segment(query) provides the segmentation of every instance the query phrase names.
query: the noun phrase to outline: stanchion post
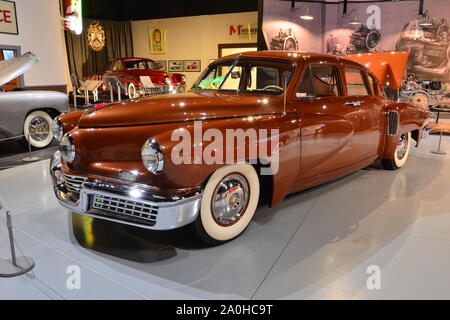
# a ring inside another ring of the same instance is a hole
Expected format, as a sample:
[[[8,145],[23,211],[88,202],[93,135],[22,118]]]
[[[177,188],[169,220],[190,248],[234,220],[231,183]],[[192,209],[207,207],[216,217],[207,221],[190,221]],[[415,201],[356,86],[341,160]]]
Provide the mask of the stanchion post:
[[[29,132],[28,134],[28,145],[29,159],[30,159],[32,158],[31,153],[31,148],[30,137],[31,139]]]
[[[32,157],[31,150],[30,135],[28,132],[28,152],[29,156],[25,158],[22,159],[22,161],[27,162],[31,162],[39,160],[39,157]]]
[[[7,222],[7,227],[9,235],[10,246],[11,250],[12,264],[17,267],[17,263],[16,259],[14,242],[12,226],[12,221],[11,216],[9,210],[7,210],[5,211]]]
[[[432,150],[431,153],[436,154],[442,155],[446,155],[447,153],[445,151],[441,151],[441,144],[443,132],[443,130],[441,130],[440,133],[439,141],[437,150]]]
[[[9,236],[11,255],[11,260],[0,260],[0,277],[12,277],[24,274],[28,272],[34,268],[35,264],[33,259],[29,257],[22,256],[20,257],[16,257],[14,240],[13,233],[13,226],[10,211],[7,207],[3,200],[0,197],[0,210],[3,209],[5,210],[7,226]]]

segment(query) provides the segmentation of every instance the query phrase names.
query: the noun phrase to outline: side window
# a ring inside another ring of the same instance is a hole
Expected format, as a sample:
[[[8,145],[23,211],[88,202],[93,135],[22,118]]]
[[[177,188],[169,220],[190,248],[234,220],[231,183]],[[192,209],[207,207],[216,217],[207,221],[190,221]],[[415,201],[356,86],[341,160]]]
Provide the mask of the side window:
[[[308,66],[304,73],[301,83],[297,90],[296,94],[297,98],[308,97],[325,97],[340,96],[341,94],[339,85],[339,81],[338,70],[335,66],[322,64],[324,65],[312,65]]]
[[[366,84],[362,70],[356,68],[350,67],[346,67],[345,70],[346,83],[347,93],[348,96],[365,96],[370,94]]]
[[[115,71],[121,70],[123,69],[122,64],[120,60],[118,60],[114,62],[113,69]]]
[[[245,86],[245,90],[248,91],[261,90],[266,89],[277,90],[276,87],[282,87],[279,75],[279,70],[275,68],[257,66],[251,68],[249,76],[247,78],[247,82]]]

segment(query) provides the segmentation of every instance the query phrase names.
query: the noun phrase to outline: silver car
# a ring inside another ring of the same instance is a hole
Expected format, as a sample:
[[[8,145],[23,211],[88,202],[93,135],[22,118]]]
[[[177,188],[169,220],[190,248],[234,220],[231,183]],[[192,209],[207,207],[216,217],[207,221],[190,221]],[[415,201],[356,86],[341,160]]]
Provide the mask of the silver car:
[[[45,91],[27,91],[0,91],[0,140],[4,138],[16,137],[28,140],[33,148],[43,148],[47,146],[52,142],[53,138],[51,127],[53,118],[66,111],[68,100],[68,95],[59,92]],[[22,56],[10,60],[0,61],[0,86],[21,75],[33,67],[39,61],[37,57],[31,53],[27,53]]]

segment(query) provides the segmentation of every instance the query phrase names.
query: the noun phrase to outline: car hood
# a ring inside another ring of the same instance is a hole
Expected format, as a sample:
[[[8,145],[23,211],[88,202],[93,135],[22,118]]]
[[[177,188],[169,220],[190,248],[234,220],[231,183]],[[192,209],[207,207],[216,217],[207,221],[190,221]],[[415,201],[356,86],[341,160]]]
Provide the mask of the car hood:
[[[84,114],[79,121],[78,126],[87,128],[94,127],[105,127],[139,125],[179,122],[212,119],[218,119],[257,115],[271,114],[276,113],[274,106],[282,106],[283,101],[282,96],[269,96],[263,97],[246,94],[232,93],[225,93],[213,91],[198,91],[186,93],[162,95],[135,100],[130,100],[119,103],[113,104],[91,109]]]
[[[0,61],[0,86],[1,86],[7,83],[11,80],[21,75],[32,68],[36,64],[40,61],[36,56],[29,52],[19,57],[9,60]]]

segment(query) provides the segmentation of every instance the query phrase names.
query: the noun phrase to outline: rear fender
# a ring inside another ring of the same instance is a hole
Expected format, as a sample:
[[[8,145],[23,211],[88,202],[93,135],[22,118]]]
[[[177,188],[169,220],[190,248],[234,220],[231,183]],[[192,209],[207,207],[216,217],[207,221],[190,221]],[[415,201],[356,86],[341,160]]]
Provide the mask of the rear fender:
[[[419,145],[423,130],[428,122],[428,112],[424,109],[408,103],[392,102],[385,107],[385,124],[384,128],[386,137],[384,148],[381,158],[392,158],[394,154],[401,135],[408,132],[412,132],[412,137],[416,142],[416,147]]]

